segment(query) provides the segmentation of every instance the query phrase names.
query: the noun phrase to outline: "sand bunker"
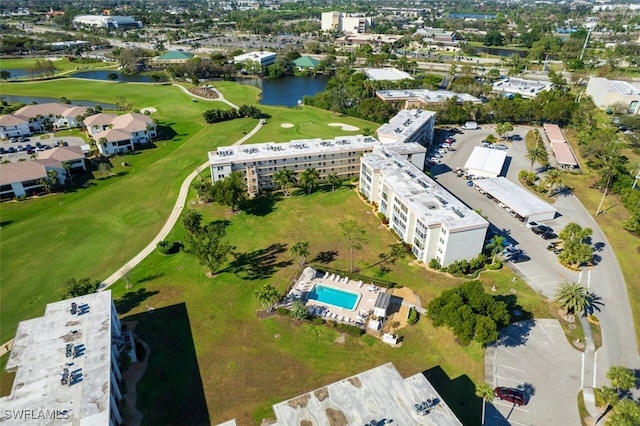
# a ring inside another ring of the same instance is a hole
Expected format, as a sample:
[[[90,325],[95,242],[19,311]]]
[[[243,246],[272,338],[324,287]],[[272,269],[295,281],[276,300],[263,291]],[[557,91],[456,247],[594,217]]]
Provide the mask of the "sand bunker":
[[[148,112],[149,114],[157,112],[156,108],[151,107],[147,107],[140,110],[141,113],[146,114]]]
[[[290,123],[282,123],[281,126],[283,128],[293,128],[294,126],[294,124]]]
[[[341,127],[342,130],[347,131],[355,131],[359,130],[359,128],[354,126],[343,123],[329,123],[328,125],[332,127]]]

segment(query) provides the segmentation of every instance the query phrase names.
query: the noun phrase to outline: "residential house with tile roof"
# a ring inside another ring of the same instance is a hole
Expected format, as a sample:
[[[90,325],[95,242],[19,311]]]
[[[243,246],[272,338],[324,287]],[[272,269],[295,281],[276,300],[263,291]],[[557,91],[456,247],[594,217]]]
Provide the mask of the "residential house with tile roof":
[[[83,121],[88,133],[96,142],[97,147],[101,154],[107,156],[126,152],[134,150],[134,145],[149,143],[157,136],[157,127],[151,118],[146,115],[138,113],[129,113],[119,116],[112,114],[99,113],[88,117]]]
[[[26,136],[31,135],[31,132],[28,119],[18,116],[9,114],[0,116],[0,139],[6,139],[18,136]]]

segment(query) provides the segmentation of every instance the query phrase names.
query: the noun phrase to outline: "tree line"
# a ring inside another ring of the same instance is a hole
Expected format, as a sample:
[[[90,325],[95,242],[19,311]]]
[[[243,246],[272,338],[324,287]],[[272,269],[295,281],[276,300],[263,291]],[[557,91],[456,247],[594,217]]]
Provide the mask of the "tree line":
[[[203,112],[203,117],[208,124],[232,120],[238,118],[260,118],[264,116],[260,109],[254,106],[245,104],[236,109],[225,110],[215,109],[210,109]]]

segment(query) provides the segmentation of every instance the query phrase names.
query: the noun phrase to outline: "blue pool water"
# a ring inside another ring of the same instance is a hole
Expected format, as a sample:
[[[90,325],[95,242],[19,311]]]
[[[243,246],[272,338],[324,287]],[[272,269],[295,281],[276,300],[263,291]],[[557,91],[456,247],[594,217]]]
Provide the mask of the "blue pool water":
[[[350,310],[354,310],[360,296],[359,294],[344,291],[331,287],[316,284],[308,295],[308,299],[318,301],[318,302]]]

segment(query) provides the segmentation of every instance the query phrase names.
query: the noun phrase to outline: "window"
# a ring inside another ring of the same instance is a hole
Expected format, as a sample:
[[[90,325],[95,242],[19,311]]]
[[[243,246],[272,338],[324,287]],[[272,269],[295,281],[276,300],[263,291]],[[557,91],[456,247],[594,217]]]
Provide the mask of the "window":
[[[444,244],[445,242],[446,241],[442,238],[439,238],[440,243]]]
[[[219,166],[218,165],[217,170],[219,170],[219,171],[224,169],[223,166]]]
[[[442,234],[446,235],[447,233],[446,229],[442,228],[441,231]]]

